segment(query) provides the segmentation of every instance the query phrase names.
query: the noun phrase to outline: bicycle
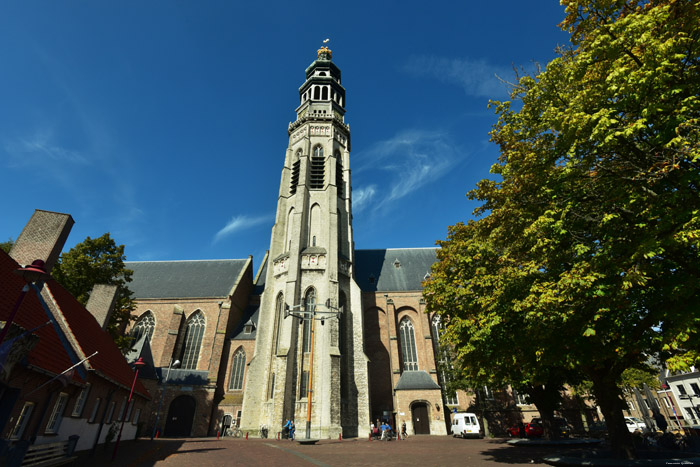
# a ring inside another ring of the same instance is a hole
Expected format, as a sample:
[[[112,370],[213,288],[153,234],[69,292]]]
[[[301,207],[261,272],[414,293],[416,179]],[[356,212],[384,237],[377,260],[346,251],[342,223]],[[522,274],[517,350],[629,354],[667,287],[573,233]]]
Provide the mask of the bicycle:
[[[226,436],[228,436],[236,438],[240,438],[243,436],[243,432],[238,428],[236,427],[232,427],[234,428],[227,428],[226,432]]]

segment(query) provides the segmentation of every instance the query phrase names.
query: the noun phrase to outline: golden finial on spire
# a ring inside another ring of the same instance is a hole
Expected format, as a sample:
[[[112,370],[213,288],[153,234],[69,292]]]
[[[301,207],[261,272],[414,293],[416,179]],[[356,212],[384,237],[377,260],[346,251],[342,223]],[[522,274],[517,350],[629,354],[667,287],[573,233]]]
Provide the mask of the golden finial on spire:
[[[326,58],[327,59],[331,59],[332,57],[332,51],[324,44],[327,44],[330,40],[331,39],[327,38],[321,42],[325,45],[320,46],[322,47],[317,51],[317,57],[320,59]],[[327,57],[323,56],[323,58],[322,55],[327,55]]]

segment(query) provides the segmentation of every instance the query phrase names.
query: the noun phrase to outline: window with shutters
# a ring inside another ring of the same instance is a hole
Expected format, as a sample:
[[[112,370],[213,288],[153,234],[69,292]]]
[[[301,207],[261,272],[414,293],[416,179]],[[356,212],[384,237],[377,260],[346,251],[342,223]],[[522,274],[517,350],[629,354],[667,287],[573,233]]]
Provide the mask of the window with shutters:
[[[323,189],[325,182],[325,161],[323,153],[323,148],[317,145],[314,149],[311,160],[310,169],[310,174],[309,189]]]

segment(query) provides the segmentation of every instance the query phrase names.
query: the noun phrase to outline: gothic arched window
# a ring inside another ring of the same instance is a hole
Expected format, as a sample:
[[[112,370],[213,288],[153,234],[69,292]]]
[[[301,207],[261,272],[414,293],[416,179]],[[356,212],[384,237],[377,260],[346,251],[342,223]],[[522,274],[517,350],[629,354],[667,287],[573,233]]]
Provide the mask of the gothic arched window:
[[[321,229],[321,209],[318,204],[314,204],[310,209],[309,220],[309,233],[308,246],[317,246],[317,242],[320,237]]]
[[[433,339],[436,356],[438,360],[438,369],[440,382],[444,390],[446,405],[458,405],[458,400],[456,392],[448,392],[446,389],[448,383],[454,379],[451,372],[453,368],[450,362],[449,355],[446,348],[441,347],[438,340],[444,331],[444,326],[439,315],[434,315],[432,322]]]
[[[243,385],[244,376],[246,361],[246,354],[243,348],[239,348],[234,355],[231,367],[231,373],[230,377],[229,390],[241,390]]]
[[[312,317],[305,317],[303,321],[303,345],[302,343],[303,352],[310,352],[311,344],[311,337]],[[312,287],[308,289],[308,290],[305,296],[305,309],[310,312],[315,309],[316,300],[315,293],[315,289]]]
[[[401,345],[404,367],[404,371],[418,371],[418,361],[414,327],[412,322],[408,317],[404,317],[401,321],[400,326]]]
[[[182,369],[196,369],[205,328],[205,318],[203,314],[200,310],[197,310],[190,318],[187,323],[186,329],[183,356],[182,357]]]
[[[277,353],[281,339],[282,335],[282,327],[284,316],[284,301],[283,294],[279,293],[276,300],[275,317],[275,346],[274,344],[275,353]]]
[[[287,219],[287,226],[286,224],[287,229],[285,241],[285,245],[286,251],[290,251],[291,249],[292,237],[294,232],[293,228],[294,216],[295,212],[294,208],[291,208],[288,214]]]
[[[145,335],[146,335],[146,339],[150,342],[154,330],[155,324],[155,319],[152,312],[149,310],[144,313],[138,320],[132,330],[131,335],[135,342]]]

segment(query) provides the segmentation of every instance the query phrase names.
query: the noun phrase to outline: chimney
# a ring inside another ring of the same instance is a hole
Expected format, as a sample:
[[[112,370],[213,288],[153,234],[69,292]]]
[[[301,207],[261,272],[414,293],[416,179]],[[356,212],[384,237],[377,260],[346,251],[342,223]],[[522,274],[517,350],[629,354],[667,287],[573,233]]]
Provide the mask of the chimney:
[[[117,296],[118,289],[118,285],[100,284],[95,284],[90,294],[86,308],[95,318],[102,328],[104,330],[106,330],[111,315],[113,311]]]
[[[68,214],[46,211],[37,209],[34,213],[11,249],[10,256],[22,266],[30,265],[34,260],[39,259],[44,261],[47,272],[50,272],[58,259],[74,223],[73,218]]]

